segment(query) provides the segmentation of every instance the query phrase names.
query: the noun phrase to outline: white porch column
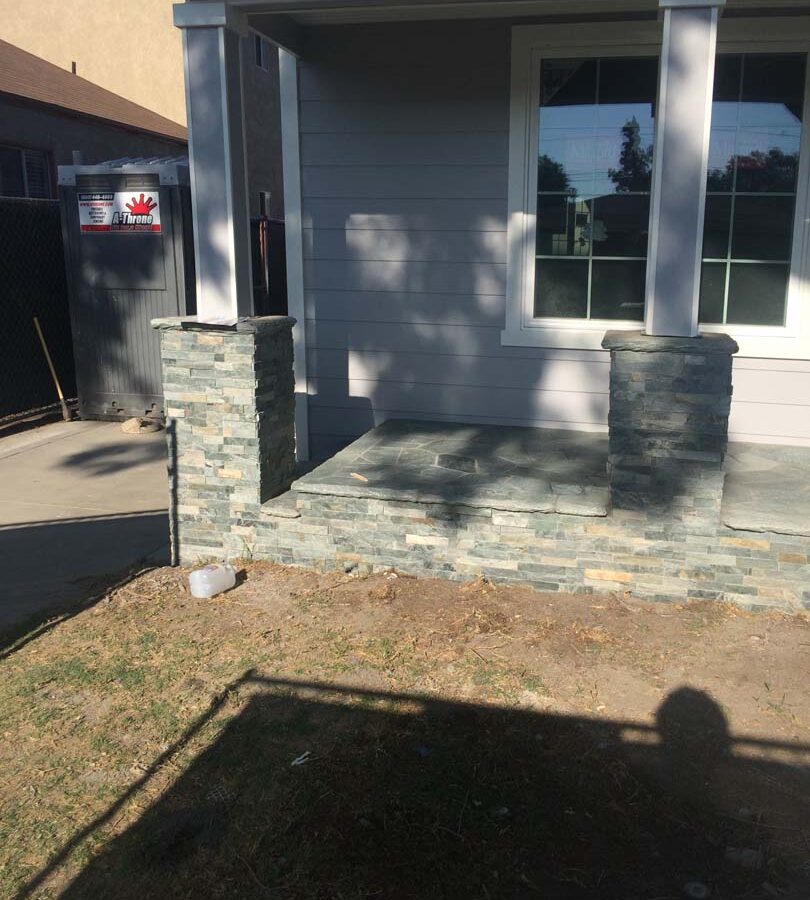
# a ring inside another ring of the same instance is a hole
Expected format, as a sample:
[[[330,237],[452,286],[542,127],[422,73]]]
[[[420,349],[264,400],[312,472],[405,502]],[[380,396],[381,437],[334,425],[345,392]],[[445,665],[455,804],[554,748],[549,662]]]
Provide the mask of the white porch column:
[[[726,0],[659,0],[664,16],[661,70],[657,106],[646,297],[646,333],[650,335],[688,337],[698,335],[698,310],[706,185],[715,59],[718,10]]]
[[[225,2],[194,2],[174,4],[174,24],[183,30],[183,39],[196,274],[198,319],[207,320],[251,315],[253,311],[249,218],[247,191],[240,46],[240,36],[248,32],[245,17]]]

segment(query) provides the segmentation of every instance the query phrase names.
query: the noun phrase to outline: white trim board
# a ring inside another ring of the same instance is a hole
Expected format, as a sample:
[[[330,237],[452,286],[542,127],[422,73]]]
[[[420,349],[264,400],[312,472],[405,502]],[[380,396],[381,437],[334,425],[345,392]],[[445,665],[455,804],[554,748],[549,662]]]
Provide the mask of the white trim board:
[[[188,31],[184,29],[181,34],[183,51],[184,79],[187,120],[191,123],[194,112],[192,107],[193,99],[190,82],[189,61],[189,48]],[[196,197],[197,186],[195,168],[191,162],[194,158],[194,140],[193,129],[189,126],[188,133],[189,173],[190,193],[192,198]],[[201,259],[201,253],[199,237],[199,229],[192,210],[192,238],[195,256],[195,260]],[[195,265],[195,302],[198,303],[202,293],[202,276],[199,265]]]
[[[298,61],[295,55],[279,47],[279,64],[282,152],[288,297],[288,314],[297,320],[293,330],[295,397],[296,456],[299,462],[309,461],[309,441],[306,318],[304,284],[303,239],[298,84]]]

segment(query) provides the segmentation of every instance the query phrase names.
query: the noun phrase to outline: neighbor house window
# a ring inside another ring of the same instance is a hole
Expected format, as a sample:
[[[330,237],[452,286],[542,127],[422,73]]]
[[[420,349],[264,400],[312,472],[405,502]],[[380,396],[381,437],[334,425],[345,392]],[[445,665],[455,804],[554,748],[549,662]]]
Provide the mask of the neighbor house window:
[[[797,192],[804,99],[806,58],[803,53],[718,55],[716,65],[706,202],[699,321],[706,324],[734,325],[785,326],[786,320],[797,202]]]
[[[43,199],[52,197],[49,160],[48,155],[42,151],[4,146],[0,146],[0,196]]]
[[[551,318],[639,321],[643,319],[654,128],[654,108],[657,86],[658,59],[647,57],[621,58],[545,59],[540,66],[540,82],[537,151],[536,250],[533,314],[536,319]]]

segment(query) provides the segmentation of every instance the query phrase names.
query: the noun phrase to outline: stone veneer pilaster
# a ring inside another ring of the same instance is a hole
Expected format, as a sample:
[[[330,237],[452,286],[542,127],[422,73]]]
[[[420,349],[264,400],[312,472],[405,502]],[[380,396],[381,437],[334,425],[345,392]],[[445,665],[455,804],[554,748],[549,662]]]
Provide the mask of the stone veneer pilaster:
[[[739,349],[735,341],[725,334],[708,334],[693,338],[650,336],[637,331],[614,331],[606,333],[602,346],[611,352],[609,432],[609,475],[613,512],[628,511],[680,520],[697,527],[719,524],[732,388],[732,356]]]
[[[295,476],[294,396],[292,327],[296,321],[286,316],[240,320],[235,326],[221,327],[178,318],[154,320],[153,325],[161,331],[161,350],[169,447],[170,507],[173,559],[184,564],[212,558],[223,559],[251,556],[262,503],[287,489]]]

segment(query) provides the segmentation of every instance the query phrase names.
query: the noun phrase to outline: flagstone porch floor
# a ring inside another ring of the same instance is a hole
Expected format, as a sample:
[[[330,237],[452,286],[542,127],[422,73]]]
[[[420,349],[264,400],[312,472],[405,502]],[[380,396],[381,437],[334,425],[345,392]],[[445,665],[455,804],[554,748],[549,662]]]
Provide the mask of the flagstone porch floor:
[[[607,435],[568,431],[401,420],[390,420],[372,430],[292,485],[295,493],[425,503],[441,503],[516,512],[606,516],[608,505],[608,485],[606,471],[608,451]]]
[[[742,443],[730,443],[726,460],[726,475],[723,498],[722,517],[724,524],[735,529],[778,533],[789,535],[810,535],[810,448]]]
[[[371,431],[295,482],[291,492],[268,505],[278,516],[292,510],[296,497],[304,494],[489,508],[505,511],[603,517],[608,514],[609,498],[607,475],[608,441],[606,435],[575,431],[398,420],[390,420]],[[721,522],[732,529],[793,535],[810,535],[810,448],[746,443],[729,443]]]

